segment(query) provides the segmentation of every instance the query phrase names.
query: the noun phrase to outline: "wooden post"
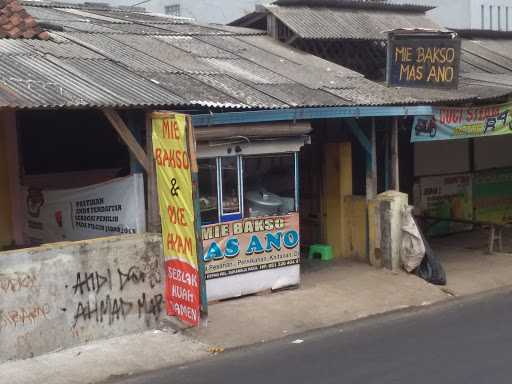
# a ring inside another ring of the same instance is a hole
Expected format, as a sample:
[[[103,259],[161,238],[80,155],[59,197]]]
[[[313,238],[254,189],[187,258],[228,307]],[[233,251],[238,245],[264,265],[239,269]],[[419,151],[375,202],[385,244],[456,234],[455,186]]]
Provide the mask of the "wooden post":
[[[8,193],[10,197],[10,215],[12,227],[12,238],[17,246],[21,246],[26,243],[23,233],[24,231],[24,223],[25,205],[22,198],[21,177],[21,172],[19,147],[16,111],[9,109],[2,109],[0,112],[0,136],[5,140],[3,148],[6,157],[2,160],[6,162],[7,177],[8,179]]]
[[[147,173],[149,173],[149,162],[146,154],[134,136],[125,123],[116,111],[112,109],[102,109],[104,114],[110,122],[113,127],[117,132],[123,141],[128,147],[131,152],[142,166]]]
[[[369,133],[369,139],[371,147],[371,151],[366,155],[367,161],[366,184],[366,192],[367,200],[371,200],[375,198],[377,194],[377,172],[376,135],[375,118],[372,118],[371,123],[371,128]]]
[[[199,197],[199,190],[198,167],[195,135],[191,116],[187,115],[187,139],[188,151],[190,159],[190,166],[192,185],[192,189],[194,205],[195,222],[196,244],[198,263],[198,269],[201,283],[200,286],[201,312],[202,325],[207,326],[208,310],[208,304],[206,286],[206,268],[203,256],[203,251],[201,229],[201,221]]]
[[[384,140],[384,146],[385,150],[384,157],[384,188],[386,191],[389,190],[390,186],[390,136],[389,132],[386,132]]]
[[[400,190],[399,177],[399,164],[398,141],[398,118],[394,117],[393,119],[392,126],[391,149],[391,189],[398,191]]]
[[[152,124],[151,113],[147,112],[145,117],[146,133],[146,149],[149,165],[149,169],[147,175],[147,228],[150,233],[157,233],[161,232],[161,224],[159,212],[159,206],[157,186],[156,175],[156,168],[154,160],[152,133]]]

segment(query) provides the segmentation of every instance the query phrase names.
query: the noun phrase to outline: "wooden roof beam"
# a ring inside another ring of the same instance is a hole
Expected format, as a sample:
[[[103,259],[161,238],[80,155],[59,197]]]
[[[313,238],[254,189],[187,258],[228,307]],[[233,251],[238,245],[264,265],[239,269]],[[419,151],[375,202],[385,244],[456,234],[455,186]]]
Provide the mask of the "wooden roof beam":
[[[147,154],[138,142],[121,117],[118,112],[110,108],[106,108],[101,110],[113,127],[127,146],[130,151],[148,174],[150,170],[150,163]]]

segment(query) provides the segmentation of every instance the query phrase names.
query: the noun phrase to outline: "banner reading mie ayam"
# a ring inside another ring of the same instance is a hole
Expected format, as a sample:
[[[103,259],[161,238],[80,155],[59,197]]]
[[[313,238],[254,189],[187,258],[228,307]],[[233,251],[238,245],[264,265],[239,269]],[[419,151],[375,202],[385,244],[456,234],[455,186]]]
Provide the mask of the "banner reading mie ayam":
[[[163,247],[165,262],[166,280],[165,295],[168,315],[176,316],[188,324],[197,325],[200,319],[200,279],[198,271],[198,256],[196,234],[196,226],[191,169],[190,143],[188,138],[187,117],[181,114],[165,113],[152,113],[152,135],[154,155],[156,167],[160,213],[162,224]]]
[[[493,136],[507,134],[512,134],[512,103],[505,104],[473,107],[433,107],[433,116],[419,116],[415,118],[412,131],[411,141],[416,142],[455,139],[460,139]]]

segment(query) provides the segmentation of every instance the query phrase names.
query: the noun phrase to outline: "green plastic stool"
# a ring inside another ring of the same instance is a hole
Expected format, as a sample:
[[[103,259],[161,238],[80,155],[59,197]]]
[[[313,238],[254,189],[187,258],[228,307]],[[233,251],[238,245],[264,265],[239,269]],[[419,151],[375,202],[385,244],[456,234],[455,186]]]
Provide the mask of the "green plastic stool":
[[[332,246],[328,245],[320,244],[314,244],[309,247],[308,259],[314,258],[315,254],[320,254],[322,262],[323,261],[331,261],[333,258],[333,253]]]

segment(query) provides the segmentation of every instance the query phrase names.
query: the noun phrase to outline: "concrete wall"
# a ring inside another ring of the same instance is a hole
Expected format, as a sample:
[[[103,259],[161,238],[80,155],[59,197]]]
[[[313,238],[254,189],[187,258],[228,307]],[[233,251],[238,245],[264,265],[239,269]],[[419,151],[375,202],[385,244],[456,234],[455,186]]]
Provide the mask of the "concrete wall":
[[[157,234],[108,238],[72,243],[62,243],[36,248],[0,253],[0,362],[12,359],[26,358],[63,348],[74,346],[96,339],[116,336],[158,327],[165,318],[165,307],[163,297],[163,272],[161,250],[161,239]]]
[[[408,205],[408,195],[397,191],[387,191],[380,194],[369,203],[369,216],[368,216],[370,232],[369,237],[369,255],[370,263],[377,267],[383,267],[397,272],[400,268],[400,249],[402,238],[402,214]]]

